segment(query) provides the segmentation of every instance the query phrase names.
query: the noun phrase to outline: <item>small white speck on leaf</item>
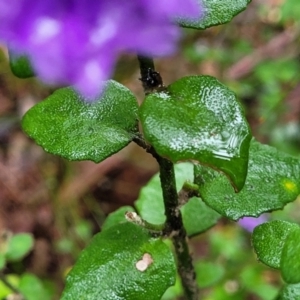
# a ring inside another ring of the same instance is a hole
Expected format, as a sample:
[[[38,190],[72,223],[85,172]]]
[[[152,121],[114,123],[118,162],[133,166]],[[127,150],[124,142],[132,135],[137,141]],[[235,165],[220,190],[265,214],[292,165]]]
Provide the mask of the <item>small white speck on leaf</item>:
[[[143,258],[137,262],[135,266],[136,266],[137,270],[142,271],[140,272],[144,272],[153,262],[152,256],[148,253],[145,253],[143,256]]]

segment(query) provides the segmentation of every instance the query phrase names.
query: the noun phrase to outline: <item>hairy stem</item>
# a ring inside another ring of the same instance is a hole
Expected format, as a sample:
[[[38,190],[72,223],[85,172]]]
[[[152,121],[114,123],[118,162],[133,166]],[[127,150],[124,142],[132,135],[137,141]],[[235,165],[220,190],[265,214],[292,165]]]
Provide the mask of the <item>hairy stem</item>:
[[[188,246],[186,232],[183,223],[181,213],[179,209],[179,204],[175,181],[174,165],[169,161],[160,157],[158,161],[160,168],[160,177],[165,208],[166,222],[166,226],[165,230],[167,231],[168,235],[172,237],[173,242],[177,258],[178,270],[186,296],[186,299],[193,300],[199,300],[199,291],[195,280],[196,276]]]

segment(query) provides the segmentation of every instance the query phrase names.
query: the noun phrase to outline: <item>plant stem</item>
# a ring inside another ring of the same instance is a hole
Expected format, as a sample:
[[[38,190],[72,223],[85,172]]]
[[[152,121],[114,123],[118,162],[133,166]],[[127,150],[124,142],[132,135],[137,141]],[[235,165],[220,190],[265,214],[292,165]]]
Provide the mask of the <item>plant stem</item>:
[[[146,56],[137,55],[138,58],[140,69],[141,78],[143,78],[147,77],[149,68],[150,69],[155,70],[154,63],[152,58],[144,57]]]
[[[168,234],[172,238],[177,258],[178,270],[185,293],[186,299],[193,300],[199,300],[199,291],[195,280],[196,276],[188,246],[186,232],[183,223],[181,213],[179,209],[179,203],[176,188],[174,168],[173,163],[159,156],[158,161],[160,168],[160,177],[163,195],[166,219],[166,230]]]
[[[182,217],[179,206],[180,206],[179,199],[176,188],[174,168],[173,163],[159,156],[151,145],[147,144],[141,135],[135,138],[134,141],[140,146],[144,148],[155,157],[158,162],[160,169],[160,178],[163,195],[165,209],[166,221],[164,229],[164,234],[172,238],[173,243],[177,259],[178,271],[185,294],[186,299],[191,300],[199,300],[199,292],[196,280],[196,274],[192,262],[192,258],[189,251],[186,232],[183,224]],[[141,56],[138,56],[140,67],[141,77],[145,93],[146,94],[164,89],[163,83],[159,73],[155,71],[153,59]],[[190,185],[188,190],[194,190]],[[151,72],[149,74],[149,68]]]
[[[155,237],[158,237],[163,235],[163,230],[165,226],[164,225],[166,224],[152,224],[143,219],[134,212],[133,212],[130,211],[125,213],[125,217],[128,221],[136,224],[148,230],[151,235]]]
[[[141,77],[140,79],[146,95],[152,93],[152,92],[163,91],[165,90],[162,79],[159,73],[155,71],[154,63],[152,58],[141,56],[138,55],[138,57],[140,68]]]

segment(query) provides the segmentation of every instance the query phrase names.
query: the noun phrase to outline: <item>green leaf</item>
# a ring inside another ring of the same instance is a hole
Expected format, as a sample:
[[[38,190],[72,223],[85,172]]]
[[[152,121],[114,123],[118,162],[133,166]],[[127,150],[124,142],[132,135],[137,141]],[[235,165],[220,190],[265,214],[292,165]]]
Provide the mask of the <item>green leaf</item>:
[[[39,300],[43,299],[44,300],[48,300],[53,299],[52,296],[47,290],[44,286],[42,281],[34,275],[29,273],[25,273],[25,275],[24,273],[20,279],[19,288],[19,289],[24,296],[25,296],[26,300]]]
[[[156,174],[141,190],[139,197],[136,201],[135,205],[139,214],[143,219],[152,224],[163,224],[165,221],[164,207],[161,187],[160,184],[159,174]],[[207,230],[216,224],[220,216],[217,212],[208,207],[200,198],[191,198],[186,204],[181,207],[181,211],[184,225],[187,232],[188,236],[192,236],[198,234]],[[175,165],[176,186],[178,193],[185,181],[193,182],[193,166],[189,163],[183,163]]]
[[[86,220],[81,220],[77,222],[77,224],[73,227],[74,232],[79,239],[83,241],[89,241],[93,235],[93,226],[91,222]]]
[[[270,284],[266,283],[265,274],[265,267],[261,264],[252,264],[245,266],[239,275],[240,281],[240,285],[246,290],[258,296],[258,300],[275,300],[279,290],[278,288]]]
[[[163,224],[165,221],[164,207],[161,187],[160,182],[159,174],[154,175],[150,181],[141,189],[139,197],[135,202],[135,206],[140,216],[145,220],[150,223],[155,224]],[[178,192],[182,187],[185,181],[193,181],[193,168],[192,164],[188,163],[183,163],[175,165],[176,188]]]
[[[209,76],[191,76],[182,78],[169,86],[167,91],[148,95],[140,108],[140,116],[146,140],[154,147],[158,154],[169,159],[174,162],[189,160],[197,161],[201,163],[224,172],[231,180],[238,191],[243,187],[247,172],[249,146],[251,135],[249,127],[234,93],[214,78]]]
[[[66,281],[66,287],[63,293],[62,300],[87,299],[91,300],[132,299],[146,299],[153,300],[160,299],[168,287],[175,283],[176,269],[173,255],[167,245],[158,239],[151,238],[148,232],[144,229],[132,223],[126,223],[113,226],[95,236],[88,247],[84,250],[73,268],[68,275]],[[147,253],[152,260],[145,270],[141,272],[140,262]]]
[[[202,13],[200,19],[192,19],[194,20],[181,18],[179,20],[179,24],[184,27],[199,29],[204,29],[209,27],[218,25],[226,23],[232,20],[232,18],[241,12],[246,9],[247,5],[252,1],[250,0],[217,0],[219,1],[213,0],[198,0],[200,8],[202,8]]]
[[[8,286],[4,284],[2,280],[0,280],[0,299],[7,299],[6,297],[11,294],[13,294],[13,292]],[[13,287],[18,287],[19,283],[19,278],[17,275],[13,274],[9,274],[4,277],[7,282]]]
[[[198,286],[201,288],[205,288],[214,285],[222,279],[225,274],[225,270],[223,266],[219,264],[205,261],[198,261],[195,267],[196,271],[196,275]]]
[[[226,179],[223,175],[208,168],[200,166],[195,166],[195,183],[200,184],[200,194],[205,203],[222,215],[227,217],[233,220],[237,220],[242,217],[247,216],[257,217],[264,212],[281,209],[288,203],[294,201],[300,193],[300,160],[284,153],[278,151],[274,148],[266,145],[263,145],[253,140],[250,147],[248,174],[244,188],[240,193],[236,194]]]
[[[253,246],[259,260],[265,264],[276,269],[280,268],[280,262],[283,249],[286,240],[289,233],[294,230],[298,228],[298,225],[289,222],[276,220],[270,222],[264,223],[256,227],[253,232],[252,241]]]
[[[16,261],[20,260],[24,257],[30,252],[33,247],[34,243],[34,240],[32,235],[27,233],[21,233],[12,236],[9,241],[8,249],[6,255],[5,255],[7,260],[10,261]]]
[[[133,139],[134,135],[138,131],[137,124],[137,112],[138,106],[134,95],[126,88],[120,84],[114,81],[108,81],[104,92],[102,96],[98,101],[91,103],[86,102],[83,98],[70,88],[59,89],[46,99],[29,110],[24,116],[22,124],[24,131],[49,153],[56,154],[61,156],[70,160],[91,160],[98,163],[108,157],[122,149]]]
[[[9,55],[10,59],[9,61],[11,70],[13,74],[17,77],[22,78],[29,78],[35,76],[34,72],[31,66],[31,64],[27,56],[23,55],[16,55],[11,51],[9,51]]]
[[[0,271],[5,267],[6,263],[5,255],[1,253],[0,254]]]
[[[199,198],[193,196],[181,209],[183,220],[184,226],[187,232],[188,236],[192,236],[203,232],[207,230],[216,224],[220,217],[218,213],[209,207]]]
[[[300,284],[288,284],[290,285],[285,285],[282,289],[279,296],[277,300],[299,300],[300,298]]]
[[[131,211],[129,212],[133,212],[135,211],[133,207],[129,206],[124,206],[109,214],[102,225],[101,228],[102,231],[107,229],[117,224],[127,222],[125,218],[125,213]]]
[[[179,299],[183,294],[183,290],[180,278],[178,274],[177,273],[175,285],[168,288],[162,297],[161,300],[170,300]]]
[[[292,230],[289,232],[282,250],[280,265],[281,273],[284,280],[288,283],[300,283],[300,228]]]

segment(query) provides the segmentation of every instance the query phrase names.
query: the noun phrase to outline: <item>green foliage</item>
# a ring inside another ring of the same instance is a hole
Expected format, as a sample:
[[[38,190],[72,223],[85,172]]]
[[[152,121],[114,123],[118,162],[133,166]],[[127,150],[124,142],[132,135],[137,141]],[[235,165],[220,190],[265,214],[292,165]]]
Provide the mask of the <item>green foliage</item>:
[[[194,171],[191,163],[175,165],[176,186],[180,202],[174,212],[182,214],[183,224],[189,237],[203,233],[216,224],[221,215],[235,221],[244,216],[258,216],[262,213],[280,209],[297,198],[300,193],[300,161],[273,148],[251,140],[251,133],[243,110],[234,93],[216,79],[209,76],[188,76],[180,79],[161,91],[149,94],[139,109],[135,97],[128,89],[114,81],[108,81],[104,94],[95,102],[88,102],[69,88],[59,89],[45,100],[28,111],[23,119],[23,130],[48,152],[59,155],[70,160],[91,160],[98,163],[117,152],[134,140],[146,138],[146,151],[174,162],[191,161],[195,164]],[[62,300],[87,299],[170,299],[183,296],[183,288],[178,277],[175,286],[176,267],[172,251],[171,238],[177,235],[178,228],[174,229],[166,241],[152,236],[147,228],[130,223],[124,219],[125,212],[135,210],[130,205],[111,213],[102,226],[102,231],[93,238],[90,245],[84,250],[67,277]],[[204,299],[224,300],[245,299],[249,292],[263,300],[273,300],[279,290],[270,283],[264,281],[263,265],[252,265],[246,238],[239,229],[223,230],[228,219],[208,237],[210,244],[206,260],[196,261],[197,285],[205,290]],[[268,266],[280,270],[283,278],[288,284],[281,291],[278,299],[300,299],[300,230],[299,225],[281,221],[273,221],[256,227],[253,234],[253,244],[259,260]],[[273,117],[281,108],[281,102],[285,94],[281,87],[295,84],[299,79],[299,63],[294,59],[287,58],[262,62],[253,71],[252,80],[259,82],[259,88],[248,81],[235,82],[236,88],[246,99],[251,95],[260,99],[259,108],[260,121],[265,123],[265,129],[271,129],[271,138],[276,141],[272,133],[276,131],[276,124],[272,123]],[[247,7],[251,0],[202,0],[204,12],[201,18],[192,20],[177,20],[182,27],[202,29],[228,22]],[[166,225],[165,209],[159,175],[157,173],[141,191],[135,205],[137,212],[150,225]],[[199,63],[205,59],[218,61],[227,68],[234,60],[233,55],[240,57],[251,52],[252,44],[244,37],[234,44],[230,53],[223,47],[195,46],[185,51],[191,61]],[[20,276],[6,276],[7,281],[19,289],[28,300],[53,299],[53,294],[42,281],[32,274],[26,273]],[[0,247],[0,269],[5,269],[7,261],[17,262],[26,256],[33,246],[32,236],[20,234],[14,236]],[[297,0],[287,0],[282,5],[279,16],[282,22],[297,23]],[[23,78],[34,75],[27,59],[23,56],[15,60],[13,56],[10,62],[13,73]],[[82,221],[72,228],[76,236],[86,244],[92,235],[92,223]],[[199,189],[186,199],[180,199],[185,182],[198,184]],[[65,253],[70,252],[76,243],[67,238],[60,241],[59,250]],[[0,298],[6,297],[13,292],[0,283]],[[143,135],[138,129],[138,117],[142,123]],[[232,280],[237,268],[240,276],[237,280]],[[283,147],[282,139],[277,139],[278,146]],[[279,133],[286,138],[288,129]],[[296,125],[294,132],[298,133]]]
[[[263,275],[261,267],[257,264],[247,265],[245,269],[240,273],[241,278],[241,282],[244,288],[251,292],[259,297],[259,299],[266,300],[274,300],[278,293],[278,288],[277,288],[272,285],[268,283],[266,283],[265,278],[264,280]]]
[[[286,204],[297,199],[300,191],[300,161],[267,145],[263,145],[253,140],[250,147],[250,153],[248,174],[245,186],[240,193],[235,193],[225,177],[221,174],[208,168],[201,166],[195,166],[195,183],[199,184],[199,188],[200,194],[205,203],[222,215],[227,217],[233,220],[237,220],[244,216],[252,216],[256,217],[265,212],[283,208]]]
[[[13,54],[10,50],[9,54],[10,58],[10,67],[12,72],[16,77],[23,78],[27,78],[35,76],[35,75],[28,57],[21,55],[22,56],[17,56]]]
[[[53,293],[51,290],[49,291],[42,281],[39,278],[32,274],[28,273],[25,273],[21,276],[18,287],[23,296],[28,300],[49,300],[53,299]]]
[[[296,224],[283,221],[273,221],[256,227],[253,234],[253,245],[259,259],[264,263],[272,267],[280,269],[283,279],[288,283],[300,283],[300,227]]]
[[[54,295],[55,291],[54,289],[48,286],[43,281],[33,274],[29,273],[24,273],[20,276],[13,274],[5,275],[5,281],[7,282],[21,293],[23,297],[27,300],[39,300],[41,299],[46,300],[50,300],[54,299]],[[0,280],[0,299],[15,299],[16,293]]]
[[[280,267],[283,278],[287,283],[300,283],[300,229],[299,227],[290,231],[286,239],[282,250],[282,254],[280,262]]]
[[[216,224],[220,217],[220,216],[217,212],[206,205],[200,198],[194,197],[189,199],[189,200],[181,209],[183,220],[184,225],[188,235],[190,237],[204,232]]]
[[[249,127],[242,110],[233,92],[214,78],[209,76],[189,76],[172,83],[165,92],[151,94],[147,96],[140,109],[140,116],[146,140],[154,147],[158,154],[169,159],[174,162],[189,160],[197,161],[223,172],[228,176],[237,190],[242,190],[247,174],[249,145],[251,136]]]
[[[159,174],[156,174],[141,190],[138,198],[135,202],[135,206],[140,216],[145,220],[150,223],[155,224],[161,224],[165,222],[164,207],[161,187],[160,183]],[[185,181],[193,181],[193,168],[191,164],[185,163],[175,165],[175,169],[176,183],[177,191],[179,192],[183,185]]]
[[[135,203],[135,205],[140,216],[145,220],[150,223],[159,225],[165,222],[164,207],[162,195],[162,190],[160,184],[159,174],[157,174],[143,187],[138,198]],[[181,211],[184,225],[188,235],[191,236],[205,231],[217,223],[219,218],[219,214],[210,208],[200,199],[195,197],[190,199],[187,203],[182,206]],[[175,170],[177,191],[180,191],[185,181],[193,182],[193,166],[188,163],[183,163],[175,165]]]
[[[133,212],[134,210],[135,209],[130,206],[124,206],[111,213],[107,216],[104,223],[102,224],[101,229],[102,231],[107,229],[113,226],[118,224],[127,222],[125,218],[125,213],[130,211]]]
[[[32,235],[27,233],[21,233],[13,235],[12,235],[8,233],[4,236],[7,238],[2,237],[2,240],[0,246],[0,269],[1,269],[5,266],[6,262],[6,261],[11,262],[19,261],[23,259],[32,249],[34,244],[34,240]]]
[[[131,223],[126,223],[113,226],[94,236],[90,244],[82,253],[75,265],[67,276],[66,282],[66,286],[61,300],[76,299],[125,299],[144,299],[155,300],[160,298],[168,287],[174,284],[175,280],[175,265],[174,258],[168,246],[159,239],[152,238],[146,230],[138,226]]]
[[[23,233],[22,235],[21,233],[12,236],[9,242],[8,249],[6,253],[6,257],[8,261],[16,261],[20,260],[27,255],[29,251],[33,248],[34,240],[32,235],[27,233]]]
[[[290,231],[299,227],[297,226],[299,225],[283,221],[276,221],[265,223],[255,228],[253,234],[252,240],[254,248],[257,254],[259,260],[271,267],[276,268],[280,268],[280,262],[282,254],[283,247],[285,243],[287,237]]]
[[[281,13],[281,20],[284,22],[294,21],[295,22],[299,22],[299,18],[300,12],[299,2],[296,0],[286,0],[282,2]]]
[[[185,19],[179,19],[179,24],[183,27],[193,28],[198,29],[204,29],[209,27],[218,25],[226,23],[232,20],[232,18],[238,14],[242,11],[246,9],[247,5],[249,4],[251,0],[223,0],[219,1],[209,0],[200,0],[199,4],[203,10],[201,17],[198,19],[191,20]]]
[[[281,291],[280,292],[279,296],[277,300],[298,300],[300,297],[300,285],[299,283],[297,284],[293,284],[285,285]]]
[[[0,253],[0,270],[4,268],[6,262],[5,257],[6,256],[2,253]]]
[[[3,299],[9,295],[13,293],[13,291],[6,285],[4,283],[1,279],[0,282],[0,299]],[[10,274],[5,276],[5,280],[11,285],[15,287],[16,287],[19,285],[20,279],[17,275],[13,274]]]
[[[204,288],[214,285],[222,279],[225,273],[225,271],[224,267],[220,264],[211,262],[203,261],[198,261],[195,266],[197,277],[197,282],[199,287]]]
[[[70,160],[91,160],[95,162],[99,162],[117,152],[126,146],[133,138],[137,131],[137,103],[135,98],[129,90],[120,84],[114,81],[108,81],[104,92],[101,98],[97,102],[89,103],[70,88],[59,89],[52,95],[42,102],[36,105],[27,112],[23,118],[22,125],[24,131],[48,152],[59,155]]]

